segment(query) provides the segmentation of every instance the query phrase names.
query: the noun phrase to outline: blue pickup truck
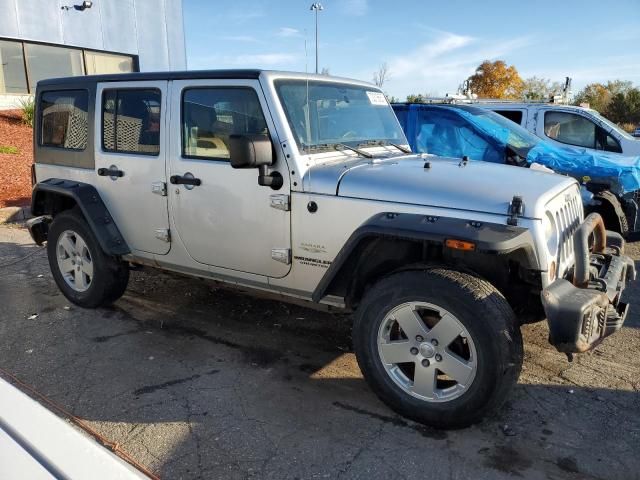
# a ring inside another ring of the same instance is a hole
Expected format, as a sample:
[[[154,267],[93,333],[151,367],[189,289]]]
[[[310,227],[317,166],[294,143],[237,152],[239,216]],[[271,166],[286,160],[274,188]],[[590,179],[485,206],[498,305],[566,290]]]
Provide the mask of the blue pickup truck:
[[[530,167],[535,164],[547,167],[558,173],[573,176],[583,185],[583,200],[586,212],[597,212],[602,215],[608,228],[617,231],[625,236],[640,229],[639,215],[640,187],[640,157],[626,157],[569,146],[561,147],[546,142],[515,123],[492,111],[471,105],[444,103],[414,104],[405,103],[392,105],[413,151],[442,156],[509,164],[522,167]]]

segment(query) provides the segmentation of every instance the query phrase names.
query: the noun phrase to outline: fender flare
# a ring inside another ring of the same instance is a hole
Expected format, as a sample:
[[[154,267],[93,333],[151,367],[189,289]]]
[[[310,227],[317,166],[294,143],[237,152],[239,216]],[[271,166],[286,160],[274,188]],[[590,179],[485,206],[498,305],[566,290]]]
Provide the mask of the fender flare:
[[[78,206],[83,214],[89,226],[97,238],[103,251],[108,255],[119,256],[130,253],[130,249],[127,244],[95,187],[86,183],[69,180],[50,178],[35,185],[32,192],[31,212],[34,217],[46,215],[54,215],[68,208],[63,206],[65,203],[63,199],[71,202]]]
[[[330,291],[332,284],[339,276],[351,257],[359,255],[358,246],[372,238],[397,239],[440,245],[444,245],[447,240],[458,240],[472,242],[475,246],[474,252],[499,255],[508,254],[517,250],[523,250],[529,269],[540,269],[539,262],[535,251],[533,239],[529,230],[522,227],[455,218],[386,212],[375,215],[362,224],[349,238],[344,244],[312,293],[312,300],[317,303]]]

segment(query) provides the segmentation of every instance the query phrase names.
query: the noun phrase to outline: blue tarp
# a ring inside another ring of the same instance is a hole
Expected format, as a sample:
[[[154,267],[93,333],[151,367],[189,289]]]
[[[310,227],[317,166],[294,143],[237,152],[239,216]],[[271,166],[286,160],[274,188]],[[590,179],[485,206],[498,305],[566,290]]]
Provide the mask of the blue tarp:
[[[494,162],[505,162],[504,149],[507,145],[516,151],[528,149],[527,162],[541,164],[559,173],[570,175],[581,181],[587,176],[594,181],[611,183],[613,192],[621,194],[640,190],[640,157],[627,157],[617,154],[571,146],[560,147],[540,139],[521,127],[508,121],[496,113],[490,112],[475,114],[463,108],[448,107],[430,108],[420,105],[410,105],[405,117],[401,119],[407,124],[403,126],[414,151],[459,158],[465,155],[471,159]],[[493,143],[487,141],[475,133],[473,127],[493,139]],[[408,127],[415,122],[415,127]]]

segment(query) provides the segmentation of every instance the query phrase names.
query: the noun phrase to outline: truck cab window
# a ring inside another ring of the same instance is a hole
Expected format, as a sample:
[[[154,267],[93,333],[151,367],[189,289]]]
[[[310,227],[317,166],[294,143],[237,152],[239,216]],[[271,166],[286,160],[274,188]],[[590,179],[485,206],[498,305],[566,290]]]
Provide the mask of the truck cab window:
[[[522,111],[516,110],[495,110],[495,112],[512,121],[520,125],[522,124],[523,115]]]
[[[591,148],[596,148],[596,132],[597,126],[591,121],[583,116],[567,112],[561,112],[549,111],[544,113],[544,131],[546,136],[559,142],[582,147]]]

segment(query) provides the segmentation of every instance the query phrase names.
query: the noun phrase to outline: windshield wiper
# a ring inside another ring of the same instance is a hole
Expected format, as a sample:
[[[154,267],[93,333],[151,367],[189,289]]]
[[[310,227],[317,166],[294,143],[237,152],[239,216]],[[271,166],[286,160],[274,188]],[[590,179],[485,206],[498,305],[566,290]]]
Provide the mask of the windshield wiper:
[[[396,148],[402,152],[406,154],[410,154],[413,153],[410,149],[400,145],[390,142],[389,142],[386,144]]]
[[[373,158],[373,155],[360,149],[344,144],[340,143],[335,143],[337,144],[333,144],[333,148],[339,151],[342,149],[346,149],[354,152],[364,157],[369,159]]]
[[[394,147],[403,153],[408,154],[414,153],[410,149],[394,143],[383,140],[372,140],[374,141],[364,142],[359,144],[358,146],[390,146]]]
[[[303,151],[309,152],[313,151],[322,150],[330,150],[332,149],[340,151],[346,149],[354,152],[366,158],[373,158],[373,155],[366,152],[357,148],[345,144],[339,143],[324,143],[320,144],[307,145],[303,144],[302,147]]]

